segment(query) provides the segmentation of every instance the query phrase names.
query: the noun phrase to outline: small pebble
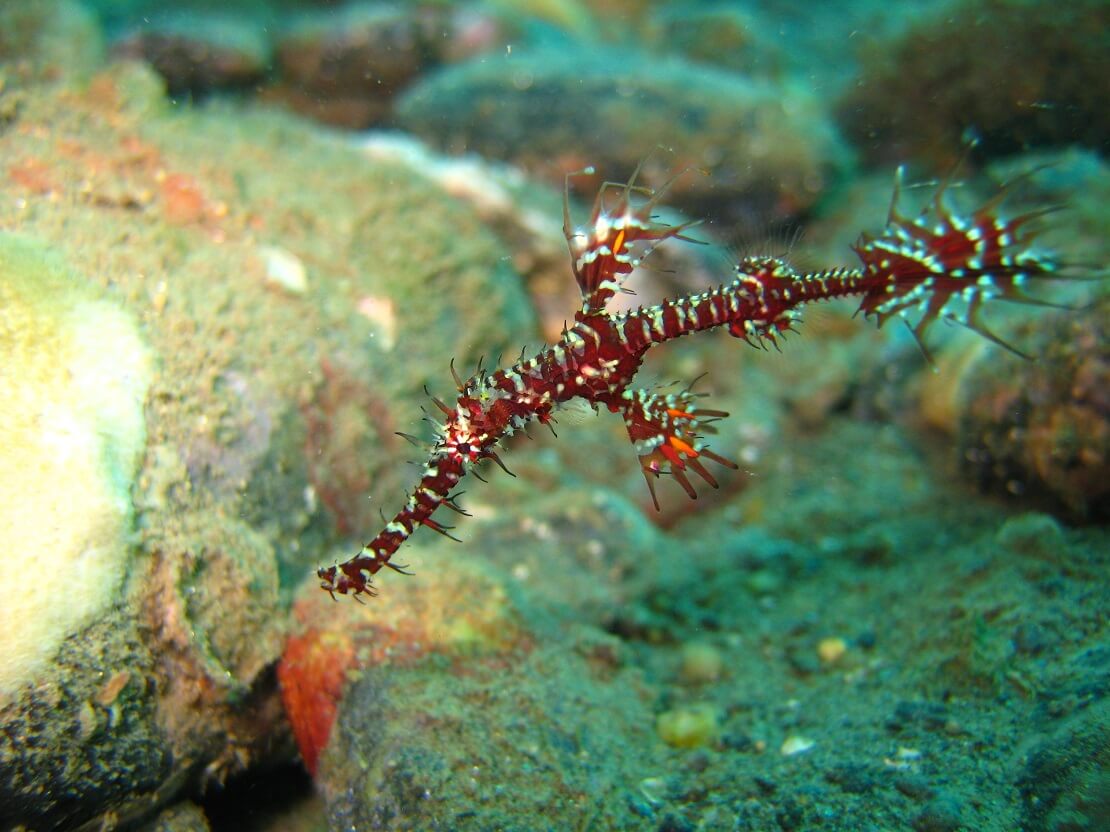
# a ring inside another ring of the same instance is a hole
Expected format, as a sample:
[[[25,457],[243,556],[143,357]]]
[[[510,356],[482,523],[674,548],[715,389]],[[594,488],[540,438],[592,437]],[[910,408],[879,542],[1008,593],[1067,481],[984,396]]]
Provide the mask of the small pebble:
[[[397,320],[395,306],[391,298],[368,295],[360,299],[356,305],[356,310],[376,326],[375,335],[378,336],[377,343],[386,351],[392,350],[396,342]]]
[[[828,665],[834,664],[841,659],[846,652],[848,648],[847,642],[842,638],[838,637],[829,637],[821,640],[817,646],[817,654],[823,664]]]
[[[670,746],[678,748],[697,748],[713,742],[717,736],[718,728],[716,709],[709,705],[700,704],[680,707],[661,713],[657,718],[656,729],[659,737]]]
[[[286,249],[275,246],[260,246],[258,250],[264,262],[266,271],[265,279],[268,284],[282,289],[294,295],[303,295],[307,290],[308,286],[306,270],[300,259]]]
[[[691,642],[683,646],[681,653],[680,677],[685,683],[696,684],[716,681],[720,677],[723,666],[723,658],[720,652],[714,646],[704,643]]]
[[[666,802],[667,784],[663,778],[659,777],[649,777],[640,781],[639,788],[640,795],[650,806],[658,808]]]
[[[817,744],[813,740],[797,735],[791,735],[785,740],[780,748],[780,752],[785,756],[792,756],[804,753],[812,749]]]

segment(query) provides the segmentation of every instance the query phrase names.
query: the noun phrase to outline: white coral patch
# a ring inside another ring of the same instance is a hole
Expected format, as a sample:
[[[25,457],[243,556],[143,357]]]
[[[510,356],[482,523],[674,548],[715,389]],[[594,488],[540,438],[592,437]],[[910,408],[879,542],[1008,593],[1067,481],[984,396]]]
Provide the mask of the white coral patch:
[[[145,443],[144,400],[150,374],[150,358],[133,318],[110,302],[92,299],[81,281],[65,273],[32,246],[16,238],[0,234],[0,450],[0,676],[0,695],[37,680],[63,642],[97,619],[116,599],[132,556],[128,540],[132,524],[131,489]]]

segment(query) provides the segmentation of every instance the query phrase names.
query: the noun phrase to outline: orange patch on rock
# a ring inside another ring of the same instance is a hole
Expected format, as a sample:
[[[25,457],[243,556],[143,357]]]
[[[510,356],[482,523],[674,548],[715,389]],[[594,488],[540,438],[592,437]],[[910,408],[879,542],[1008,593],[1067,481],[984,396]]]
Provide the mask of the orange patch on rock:
[[[168,222],[179,225],[188,225],[198,223],[205,218],[207,211],[207,200],[194,178],[186,174],[166,174],[160,183],[164,215]]]
[[[290,637],[277,670],[283,703],[306,768],[310,774],[315,775],[319,755],[327,745],[349,666],[354,658],[354,647],[351,639],[346,633],[338,631],[326,631],[310,628],[301,634]]]
[[[10,166],[8,170],[9,180],[37,194],[45,194],[55,189],[55,185],[50,174],[50,168],[43,162],[33,156]]]

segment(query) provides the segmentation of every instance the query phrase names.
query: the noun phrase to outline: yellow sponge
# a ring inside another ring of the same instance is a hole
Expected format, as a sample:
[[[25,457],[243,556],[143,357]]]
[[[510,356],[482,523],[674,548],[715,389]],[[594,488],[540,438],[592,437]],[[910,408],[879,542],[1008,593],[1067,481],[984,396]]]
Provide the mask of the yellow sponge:
[[[64,638],[77,632],[113,601],[125,577],[129,556],[127,537],[132,520],[130,488],[145,441],[143,404],[152,362],[132,317],[70,272],[40,246],[18,235],[0,233],[0,698],[34,678],[37,671],[50,661]]]

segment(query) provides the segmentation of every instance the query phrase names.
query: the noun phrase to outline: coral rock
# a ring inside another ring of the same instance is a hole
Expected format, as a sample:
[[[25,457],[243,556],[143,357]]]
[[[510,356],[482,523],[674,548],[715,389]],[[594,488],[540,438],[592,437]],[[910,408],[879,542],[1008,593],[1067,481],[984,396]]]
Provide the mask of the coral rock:
[[[971,129],[982,140],[981,149],[987,154],[1012,153],[1032,146],[1082,144],[1095,148],[1103,147],[1110,136],[1110,124],[1104,104],[1106,32],[1110,24],[1110,6],[1101,0],[1084,0],[1062,4],[1047,4],[1022,0],[964,0],[912,26],[899,38],[878,40],[865,60],[863,76],[841,103],[841,123],[871,159],[903,161],[912,156],[946,164],[959,155]]]
[[[740,190],[764,210],[767,217],[793,215],[812,205],[842,156],[831,126],[820,115],[815,101],[800,90],[758,82],[676,59],[660,61],[637,52],[571,50],[539,50],[509,61],[473,61],[450,68],[410,88],[397,106],[401,125],[453,151],[476,151],[490,157],[512,160],[560,182],[564,173],[589,163],[619,179],[629,175],[639,162],[662,146],[673,150],[643,170],[643,184],[658,186],[678,165],[710,169],[711,177],[683,176],[673,187],[673,204],[701,215],[720,215],[721,199]]]

